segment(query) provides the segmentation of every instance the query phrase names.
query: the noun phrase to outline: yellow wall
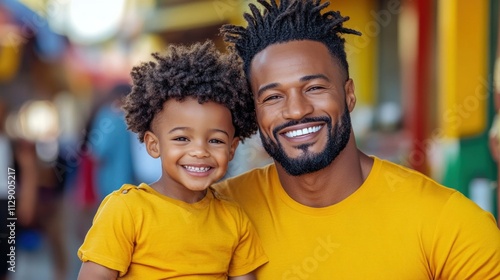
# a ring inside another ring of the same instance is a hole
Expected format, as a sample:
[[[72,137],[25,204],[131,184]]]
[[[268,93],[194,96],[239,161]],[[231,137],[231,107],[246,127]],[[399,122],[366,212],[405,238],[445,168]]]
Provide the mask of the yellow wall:
[[[447,138],[457,138],[478,135],[486,130],[487,106],[486,108],[488,80],[487,67],[487,53],[488,43],[487,39],[488,25],[488,0],[473,1],[463,0],[440,0],[438,4],[438,67],[438,84],[439,106],[438,120]]]
[[[371,0],[338,0],[332,2],[328,8],[336,11],[340,11],[343,16],[349,16],[350,20],[344,23],[344,27],[354,29],[363,33],[362,36],[350,35],[345,35],[346,43],[347,60],[350,66],[350,75],[354,80],[356,88],[357,102],[362,105],[374,105],[376,98],[376,90],[377,86],[376,82],[377,48],[377,42],[378,36],[384,26],[385,19],[382,20],[376,16],[377,7],[376,5],[377,1]]]

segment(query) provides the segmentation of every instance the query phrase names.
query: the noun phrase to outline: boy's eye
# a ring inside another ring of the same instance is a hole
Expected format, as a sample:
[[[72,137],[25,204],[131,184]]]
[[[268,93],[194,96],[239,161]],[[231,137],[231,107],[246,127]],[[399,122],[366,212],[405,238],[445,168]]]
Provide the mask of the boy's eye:
[[[177,137],[172,140],[176,141],[189,141],[189,139],[185,137]]]

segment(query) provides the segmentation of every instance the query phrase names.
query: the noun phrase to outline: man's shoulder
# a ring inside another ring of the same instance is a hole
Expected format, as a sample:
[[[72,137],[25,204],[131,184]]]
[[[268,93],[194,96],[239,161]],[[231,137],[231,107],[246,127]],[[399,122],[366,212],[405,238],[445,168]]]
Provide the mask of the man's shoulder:
[[[457,194],[458,191],[448,186],[443,185],[434,179],[418,171],[412,169],[403,165],[380,159],[375,159],[375,163],[373,173],[368,177],[367,181],[369,185],[376,185],[379,190],[386,190],[390,197],[397,197],[397,195],[401,195],[406,198],[410,198],[429,203],[433,201],[439,205],[441,205]]]
[[[411,182],[416,184],[420,183],[437,185],[443,187],[443,185],[431,177],[411,168],[398,163],[396,163],[383,159],[375,158],[375,166],[379,166],[375,175],[380,176],[387,180],[392,178],[394,180],[403,182]]]

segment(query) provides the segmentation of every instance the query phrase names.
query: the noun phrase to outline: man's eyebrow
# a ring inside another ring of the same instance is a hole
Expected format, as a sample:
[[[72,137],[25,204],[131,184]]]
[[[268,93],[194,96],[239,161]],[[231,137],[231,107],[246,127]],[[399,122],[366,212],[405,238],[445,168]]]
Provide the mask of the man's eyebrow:
[[[330,82],[330,79],[326,76],[322,74],[314,74],[312,75],[308,75],[300,78],[300,81],[308,81],[316,79],[322,79],[328,81],[326,82]]]
[[[308,81],[316,79],[322,79],[328,81],[326,82],[330,82],[330,79],[326,76],[322,74],[312,74],[314,75],[309,75],[301,77],[299,80],[300,82]],[[277,83],[270,83],[260,88],[257,93],[257,97],[258,97],[265,91],[274,88],[278,87],[281,84]]]
[[[260,97],[263,92],[270,89],[278,87],[281,84],[277,83],[271,83],[269,84],[268,84],[260,88],[257,93],[257,97]]]

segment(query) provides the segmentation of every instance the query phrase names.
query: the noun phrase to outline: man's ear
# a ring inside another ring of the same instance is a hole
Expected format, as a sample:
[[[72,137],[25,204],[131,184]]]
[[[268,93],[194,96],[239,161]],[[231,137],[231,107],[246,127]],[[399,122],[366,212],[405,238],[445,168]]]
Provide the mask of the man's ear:
[[[352,112],[354,109],[356,102],[355,87],[354,83],[352,79],[348,79],[345,84],[344,86],[346,102],[349,112]]]
[[[159,140],[154,133],[150,131],[146,131],[145,135],[144,136],[144,141],[146,148],[147,151],[150,156],[154,158],[158,158],[160,155],[160,149]]]
[[[229,157],[229,161],[231,161],[233,158],[236,150],[239,144],[239,142],[240,142],[238,137],[234,137],[231,144]]]

